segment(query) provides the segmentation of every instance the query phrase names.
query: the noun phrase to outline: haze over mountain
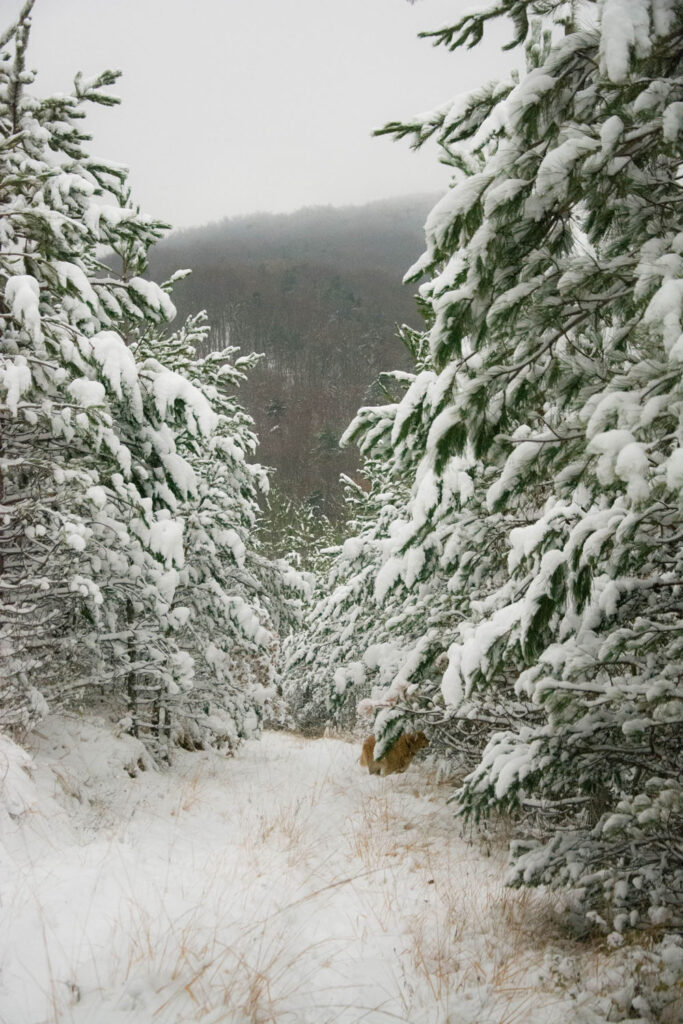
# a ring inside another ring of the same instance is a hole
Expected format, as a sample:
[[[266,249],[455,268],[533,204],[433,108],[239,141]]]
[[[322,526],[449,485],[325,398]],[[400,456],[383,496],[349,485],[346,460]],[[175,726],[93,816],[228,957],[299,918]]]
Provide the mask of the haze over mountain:
[[[153,250],[150,269],[154,279],[162,280],[181,267],[192,267],[192,276],[177,284],[173,297],[181,316],[206,308],[212,325],[211,346],[238,345],[244,353],[256,350],[265,356],[243,389],[242,399],[255,420],[261,443],[258,459],[276,470],[274,480],[279,489],[297,500],[309,500],[333,512],[341,498],[338,474],[354,472],[355,452],[339,450],[338,439],[359,406],[379,398],[375,383],[379,372],[407,364],[407,357],[396,335],[396,324],[421,325],[414,297],[415,285],[402,285],[402,276],[423,250],[423,224],[435,197],[422,195],[346,208],[327,207],[304,209],[293,214],[256,214],[174,233]]]

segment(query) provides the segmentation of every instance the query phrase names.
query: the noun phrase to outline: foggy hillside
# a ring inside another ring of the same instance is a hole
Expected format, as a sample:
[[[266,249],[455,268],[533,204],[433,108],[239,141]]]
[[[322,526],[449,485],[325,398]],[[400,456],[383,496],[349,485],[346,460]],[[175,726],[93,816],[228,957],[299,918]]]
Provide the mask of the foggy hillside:
[[[212,324],[211,346],[239,345],[243,352],[262,351],[264,359],[243,390],[242,398],[255,420],[261,443],[259,460],[276,469],[276,485],[295,498],[311,500],[332,511],[340,496],[338,474],[354,471],[355,455],[338,449],[338,439],[359,405],[377,398],[372,386],[380,371],[405,364],[402,346],[396,337],[396,323],[420,324],[412,285],[402,286],[402,276],[423,250],[422,226],[435,197],[415,196],[346,208],[312,208],[285,215],[255,214],[175,233],[152,251],[151,276],[160,281],[181,267],[191,267],[193,275],[177,285],[173,295],[181,316],[205,308]]]

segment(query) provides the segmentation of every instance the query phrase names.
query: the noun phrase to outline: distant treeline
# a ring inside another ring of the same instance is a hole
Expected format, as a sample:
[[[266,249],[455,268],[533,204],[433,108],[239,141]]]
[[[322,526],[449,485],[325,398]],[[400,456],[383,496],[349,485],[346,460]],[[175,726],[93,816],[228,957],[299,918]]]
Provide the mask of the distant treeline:
[[[192,267],[192,276],[177,285],[173,297],[182,315],[206,308],[212,325],[210,346],[238,345],[244,353],[258,351],[265,357],[242,392],[242,399],[255,420],[261,443],[259,460],[275,469],[278,488],[295,499],[311,501],[333,514],[340,499],[339,474],[355,471],[355,453],[339,451],[338,439],[360,404],[379,399],[373,384],[380,372],[408,362],[396,337],[396,324],[421,324],[414,300],[415,285],[403,286],[402,276],[423,250],[423,224],[433,201],[432,196],[416,196],[347,208],[309,208],[289,215],[255,214],[175,233],[153,250],[151,276],[160,281],[181,267]]]

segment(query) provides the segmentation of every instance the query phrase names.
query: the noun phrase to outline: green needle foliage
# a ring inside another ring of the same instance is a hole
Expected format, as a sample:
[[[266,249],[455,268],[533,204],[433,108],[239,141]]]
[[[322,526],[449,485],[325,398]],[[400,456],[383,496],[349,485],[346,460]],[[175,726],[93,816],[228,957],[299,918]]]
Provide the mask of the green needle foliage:
[[[683,720],[683,396],[681,154],[683,24],[681,7],[663,0],[607,0],[603,3],[503,0],[430,36],[437,46],[476,46],[491,18],[511,17],[514,47],[525,48],[527,71],[381,132],[419,145],[434,138],[454,172],[453,185],[426,220],[426,252],[413,269],[428,322],[415,375],[398,401],[359,412],[347,435],[395,481],[409,481],[408,495],[386,535],[370,590],[376,632],[390,632],[402,656],[372,696],[379,739],[400,718],[432,723],[434,737],[457,749],[470,772],[456,799],[461,814],[477,819],[499,810],[520,818],[520,840],[513,848],[512,882],[570,886],[595,919],[611,929],[680,923],[683,910],[682,724]],[[357,634],[355,659],[363,663],[363,637]]]
[[[29,728],[45,711],[103,699],[125,712],[124,724],[164,759],[173,740],[195,745],[214,742],[229,749],[258,726],[271,679],[277,630],[295,581],[261,555],[253,538],[259,509],[257,497],[268,485],[262,468],[249,462],[256,446],[250,423],[233,394],[254,358],[235,359],[234,350],[195,360],[195,350],[208,331],[197,317],[170,335],[166,327],[175,316],[170,282],[160,287],[143,277],[150,248],[167,227],[147,217],[132,203],[125,168],[90,159],[82,121],[88,103],[115,104],[107,89],[119,76],[109,71],[88,82],[77,75],[72,92],[41,100],[34,93],[34,74],[25,69],[33,0],[28,1],[0,42],[0,725],[17,730]]]

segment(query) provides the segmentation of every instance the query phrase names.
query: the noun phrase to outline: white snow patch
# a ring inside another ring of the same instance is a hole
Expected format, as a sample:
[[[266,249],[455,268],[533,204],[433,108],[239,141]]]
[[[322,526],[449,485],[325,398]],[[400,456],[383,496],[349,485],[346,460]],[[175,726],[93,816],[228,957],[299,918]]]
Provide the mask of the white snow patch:
[[[122,400],[124,387],[131,400],[132,410],[137,419],[142,419],[142,400],[139,387],[137,367],[134,356],[120,336],[112,331],[101,331],[91,339],[92,353],[111,389],[118,398]]]
[[[39,308],[40,288],[38,281],[30,275],[17,275],[8,278],[5,288],[5,300],[13,317],[23,326],[34,341],[39,342],[42,337],[41,320]]]
[[[157,410],[162,419],[167,417],[169,408],[177,402],[182,402],[186,409],[185,415],[189,426],[194,430],[193,417],[199,427],[200,432],[204,435],[208,435],[215,430],[218,420],[208,401],[202,393],[183,376],[173,371],[163,370],[154,379],[153,388]]]
[[[647,307],[643,319],[643,323],[657,323],[661,325],[663,343],[671,361],[683,362],[683,352],[681,330],[681,321],[683,313],[683,279],[670,278],[664,280]]]
[[[664,136],[668,141],[675,142],[683,127],[683,102],[678,101],[668,105],[663,114],[662,120],[663,132]]]
[[[156,554],[160,555],[166,564],[180,567],[184,566],[184,557],[183,538],[184,524],[181,519],[168,518],[159,519],[152,524],[149,533],[149,539],[150,549]]]
[[[668,458],[666,465],[666,474],[667,486],[674,490],[683,490],[683,448],[677,447]]]
[[[619,82],[626,78],[630,67],[631,53],[641,58],[647,56],[651,49],[650,28],[650,0],[603,0],[600,40],[600,50],[602,69],[612,81]]]
[[[38,798],[36,788],[30,776],[31,757],[7,736],[0,734],[0,823],[7,814],[15,816],[21,815],[34,806]]]
[[[425,224],[425,235],[432,246],[439,248],[444,245],[447,236],[453,225],[454,220],[466,213],[474,206],[492,179],[492,175],[488,173],[471,175],[451,188],[437,203],[429,214]]]
[[[615,475],[628,483],[627,492],[632,501],[643,501],[649,496],[649,486],[646,479],[649,469],[648,458],[644,446],[636,442],[632,442],[620,449],[615,462]]]
[[[100,405],[104,403],[106,393],[103,385],[98,381],[93,381],[86,378],[77,378],[69,384],[68,389],[69,393],[78,404],[85,408],[96,405]]]
[[[538,521],[529,525],[512,529],[509,534],[510,550],[508,557],[508,568],[511,573],[518,566],[522,559],[529,556],[538,546],[549,529],[549,525],[546,519],[539,519]]]
[[[6,361],[0,368],[0,384],[6,389],[5,402],[12,415],[16,417],[18,404],[22,396],[30,389],[32,382],[31,373],[24,356],[17,355],[13,361]]]
[[[140,742],[127,735],[115,736],[102,720],[49,717],[30,738],[34,781],[26,812],[4,822],[0,835],[0,899],[4,915],[0,939],[0,1018],[9,1022],[67,1021],[71,1024],[205,1024],[209,1022],[290,1021],[300,1024],[387,1024],[396,1020],[418,1024],[491,1024],[510,1019],[532,1024],[561,1024],[576,1019],[577,1005],[587,1021],[603,1019],[605,976],[615,988],[629,981],[620,950],[606,955],[544,935],[553,897],[534,891],[519,893],[504,888],[505,845],[494,841],[486,851],[457,829],[443,790],[417,762],[403,775],[372,777],[357,764],[361,746],[330,739],[313,741],[273,732],[243,746],[234,758],[176,750],[171,770],[155,772]],[[580,982],[570,984],[547,967],[561,960]],[[23,785],[26,762],[13,746],[12,761]],[[671,968],[680,963],[681,949],[671,949]],[[520,764],[500,767],[506,775],[524,770]]]
[[[166,293],[157,283],[136,277],[127,282],[129,290],[138,295],[147,306],[156,313],[160,313],[164,320],[171,321],[176,317],[176,308]]]

